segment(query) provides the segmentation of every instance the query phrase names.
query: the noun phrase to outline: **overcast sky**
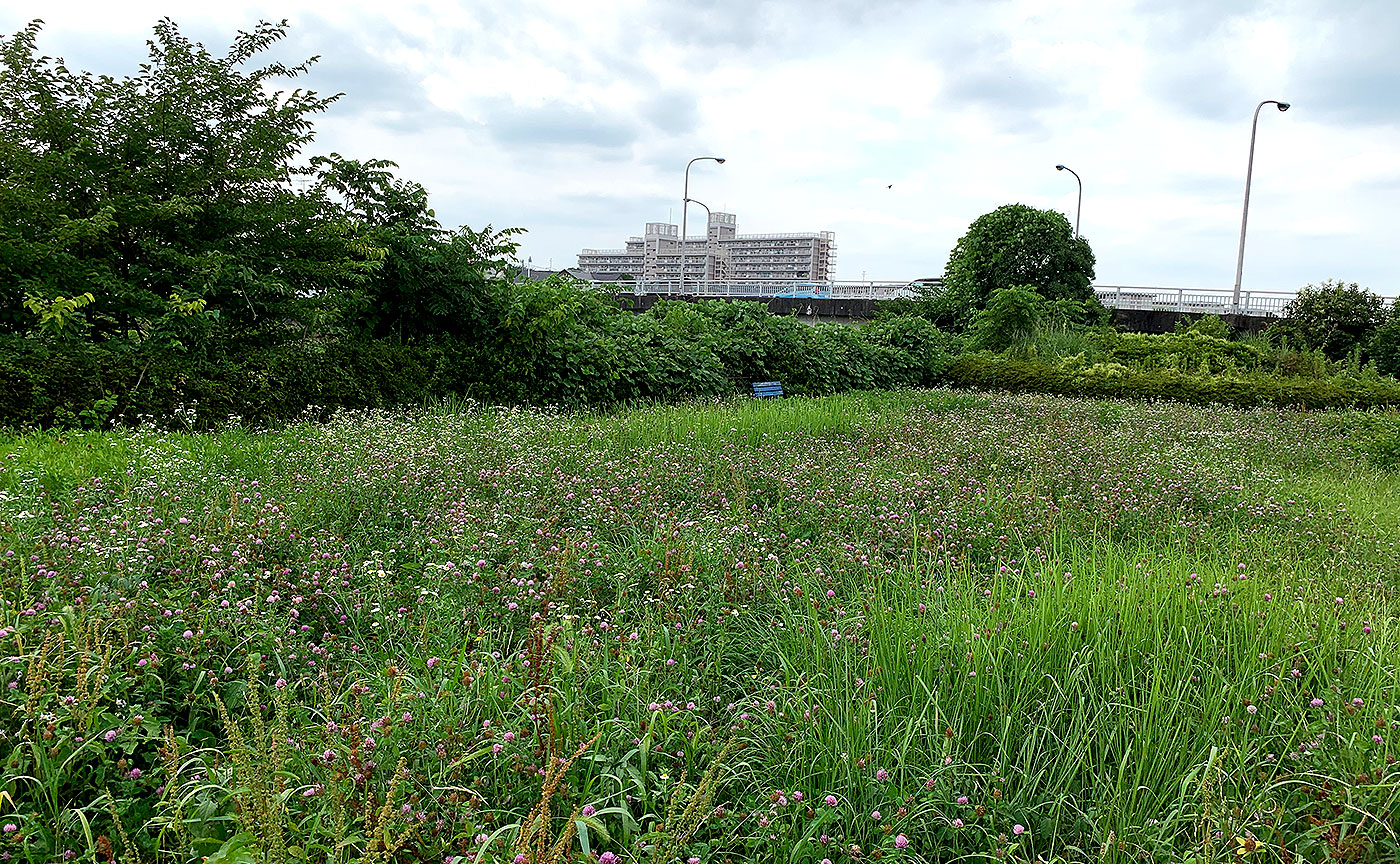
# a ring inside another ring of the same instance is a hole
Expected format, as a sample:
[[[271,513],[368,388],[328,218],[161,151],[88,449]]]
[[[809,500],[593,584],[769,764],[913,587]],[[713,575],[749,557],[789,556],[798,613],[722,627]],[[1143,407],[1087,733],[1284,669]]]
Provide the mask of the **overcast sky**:
[[[1096,251],[1101,284],[1221,287],[1233,284],[1252,111],[1263,98],[1292,102],[1287,114],[1266,106],[1259,120],[1244,288],[1289,290],[1335,276],[1385,294],[1400,293],[1400,259],[1395,244],[1400,186],[1400,3],[1395,0],[1004,0],[713,0],[461,0],[457,2],[92,2],[0,0],[0,31],[8,35],[36,16],[46,21],[39,48],[77,68],[112,74],[134,72],[155,21],[168,15],[190,36],[223,53],[236,32],[262,19],[290,21],[277,58],[322,57],[307,86],[347,94],[319,122],[315,151],[396,160],[404,176],[425,184],[444,224],[527,228],[522,250],[536,265],[573,266],[580,247],[618,248],[647,221],[679,221],[683,169],[692,155],[724,155],[727,164],[699,163],[691,170],[691,197],[736,214],[740,233],[835,230],[840,279],[905,279],[940,274],[949,252],[974,218],[1002,204],[1018,202],[1075,215],[1075,178],[1053,167],[1064,162],[1084,178],[1082,231]],[[690,218],[691,234],[703,233],[703,210]]]

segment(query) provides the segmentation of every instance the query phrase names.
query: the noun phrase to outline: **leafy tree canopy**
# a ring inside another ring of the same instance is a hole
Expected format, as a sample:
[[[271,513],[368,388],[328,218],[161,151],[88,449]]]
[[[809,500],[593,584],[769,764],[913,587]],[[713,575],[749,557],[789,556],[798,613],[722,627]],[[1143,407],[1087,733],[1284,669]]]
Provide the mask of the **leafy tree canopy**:
[[[1327,279],[1319,285],[1308,285],[1302,288],[1283,311],[1284,320],[1270,328],[1272,333],[1296,348],[1319,350],[1334,361],[1344,359],[1357,350],[1365,351],[1375,332],[1388,322],[1390,315],[1382,298],[1356,284]]]
[[[313,325],[332,290],[366,284],[385,254],[355,216],[373,208],[355,200],[351,162],[305,160],[301,154],[313,138],[312,119],[339,98],[299,89],[275,90],[275,82],[303,75],[316,58],[292,67],[277,62],[250,69],[250,63],[284,35],[286,25],[263,23],[240,35],[221,57],[190,41],[167,19],[156,25],[147,60],[136,74],[120,78],[71,72],[61,60],[38,55],[38,21],[0,43],[0,224],[0,329],[27,330],[39,325],[35,310],[67,309],[96,338],[142,339],[202,322],[237,336],[269,339]],[[90,294],[93,299],[81,309],[70,309],[72,299]]]
[[[977,311],[985,308],[995,291],[1027,286],[1046,300],[1084,303],[1087,311],[1099,307],[1091,286],[1095,261],[1090,245],[1082,237],[1075,239],[1069,221],[1058,212],[1013,203],[999,208],[976,219],[951,253],[945,269],[943,289],[928,300],[935,322],[966,328]]]
[[[444,229],[428,205],[428,193],[422,185],[397,178],[391,170],[394,164],[385,160],[349,161],[334,154],[311,160],[320,173],[322,186],[336,197],[373,247],[384,250],[383,264],[360,285],[342,292],[341,318],[351,330],[376,337],[392,336],[403,340],[433,333],[481,337],[494,329],[511,294],[505,276],[518,247],[514,239],[524,229]]]

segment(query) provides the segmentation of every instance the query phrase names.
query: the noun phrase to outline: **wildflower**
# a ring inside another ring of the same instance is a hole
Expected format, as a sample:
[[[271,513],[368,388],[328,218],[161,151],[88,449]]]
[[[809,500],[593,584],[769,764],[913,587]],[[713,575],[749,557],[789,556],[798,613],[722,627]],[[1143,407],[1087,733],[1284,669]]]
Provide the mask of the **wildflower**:
[[[428,668],[434,668],[438,664],[439,660],[437,657],[431,657],[427,659],[426,664]]]
[[[956,829],[960,829],[965,825],[961,819],[953,819],[952,826]]]
[[[1363,699],[1359,697],[1352,699],[1352,705],[1355,707],[1363,707],[1364,703]]]
[[[6,823],[3,827],[4,833],[10,833],[14,832],[18,830],[17,825],[13,823]]]
[[[804,797],[803,793],[800,791],[795,791],[792,793],[792,797],[795,802],[801,802]]]
[[[881,813],[877,810],[872,812],[871,816],[872,820],[876,821],[878,822],[881,818]]]
[[[1013,827],[1013,834],[1018,836],[1025,833],[1026,829],[1023,825],[1019,824],[1015,824]]]
[[[592,817],[597,810],[590,804],[584,806],[581,811],[581,815],[588,817]]]
[[[898,849],[904,849],[908,847],[909,841],[907,837],[903,834],[898,834],[895,839],[895,847]]]
[[[967,796],[961,796],[957,798],[956,803],[959,805],[965,805],[969,803],[969,800]]]
[[[114,728],[113,730],[108,730],[104,735],[104,740],[110,743],[116,739],[118,734]]]
[[[138,768],[132,768],[126,775],[131,779],[139,779],[142,774],[141,770]]]
[[[1247,706],[1246,710],[1248,714],[1253,715],[1257,713],[1258,709],[1256,705],[1250,704],[1252,705]]]
[[[182,635],[184,639],[189,639],[193,638],[193,632],[187,629]]]
[[[1319,698],[1313,698],[1309,704],[1314,708],[1321,707],[1325,704],[1323,699]]]
[[[824,798],[824,802],[829,806],[833,807],[837,806],[837,800],[835,796],[829,794]]]
[[[275,684],[276,689],[281,690],[285,689],[287,685],[286,679],[279,677]]]
[[[613,853],[611,851],[602,853],[599,858],[599,864],[616,864],[618,857]]]
[[[888,772],[882,768],[877,770],[875,776],[877,780],[882,782],[888,779]]]

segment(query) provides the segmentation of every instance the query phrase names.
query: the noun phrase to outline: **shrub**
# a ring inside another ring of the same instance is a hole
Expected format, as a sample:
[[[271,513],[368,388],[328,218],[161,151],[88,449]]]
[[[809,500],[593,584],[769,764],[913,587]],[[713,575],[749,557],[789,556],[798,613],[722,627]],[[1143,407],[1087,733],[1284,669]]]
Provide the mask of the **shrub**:
[[[1043,314],[1044,301],[1031,285],[996,290],[992,293],[985,307],[974,316],[971,328],[975,347],[986,350],[1002,351],[1018,343],[1024,343],[1032,337]]]
[[[1369,355],[1381,373],[1400,378],[1400,300],[1397,300],[1392,306],[1388,320],[1373,332],[1368,349]]]
[[[1214,374],[1262,369],[1270,355],[1256,344],[1236,342],[1188,329],[1168,334],[1147,334],[1106,332],[1100,337],[1106,350],[1114,360],[1145,370],[1168,369],[1191,373]]]
[[[1284,310],[1284,320],[1270,328],[1275,334],[1295,348],[1319,350],[1332,360],[1341,360],[1366,346],[1374,331],[1387,322],[1388,316],[1382,298],[1351,283],[1329,280],[1317,286],[1309,285],[1302,288]]]
[[[1188,317],[1184,316],[1178,319],[1175,326],[1175,333],[1194,333],[1219,339],[1226,340],[1230,339],[1234,332],[1221,316],[1208,314],[1193,321]]]

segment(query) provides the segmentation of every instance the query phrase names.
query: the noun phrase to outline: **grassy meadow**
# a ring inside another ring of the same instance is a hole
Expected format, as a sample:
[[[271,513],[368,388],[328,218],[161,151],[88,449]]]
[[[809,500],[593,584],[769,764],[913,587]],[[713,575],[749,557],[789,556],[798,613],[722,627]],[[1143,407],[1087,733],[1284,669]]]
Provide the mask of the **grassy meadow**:
[[[194,435],[152,430],[8,434],[0,449],[0,861],[166,862],[776,862],[939,861],[1360,862],[1398,859],[1400,475],[1366,455],[1393,415],[1228,408],[945,391],[903,391],[757,402],[749,399],[588,414],[459,405],[413,411],[341,413],[327,423]]]

